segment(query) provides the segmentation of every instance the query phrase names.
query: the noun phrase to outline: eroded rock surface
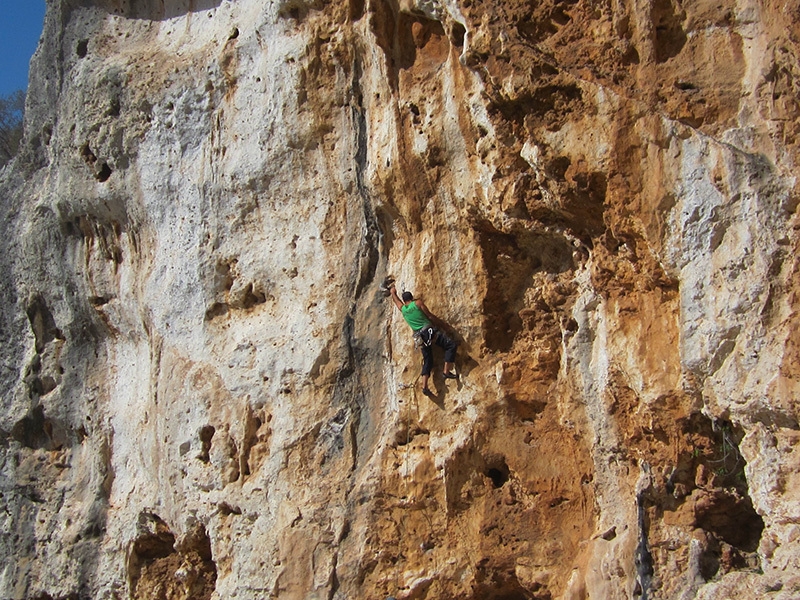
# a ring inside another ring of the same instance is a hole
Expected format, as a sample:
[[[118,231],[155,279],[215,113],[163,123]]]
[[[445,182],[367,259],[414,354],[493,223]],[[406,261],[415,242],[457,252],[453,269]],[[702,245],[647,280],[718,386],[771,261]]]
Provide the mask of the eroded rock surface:
[[[62,0],[48,3],[44,34],[33,63],[23,151],[1,175],[2,363],[0,597],[19,599],[114,598],[367,599],[794,598],[800,596],[798,368],[797,167],[799,122],[798,2],[639,0],[635,1],[319,0]],[[419,393],[419,359],[406,326],[378,286],[389,273],[451,325],[460,344],[457,383],[434,375],[435,400]]]

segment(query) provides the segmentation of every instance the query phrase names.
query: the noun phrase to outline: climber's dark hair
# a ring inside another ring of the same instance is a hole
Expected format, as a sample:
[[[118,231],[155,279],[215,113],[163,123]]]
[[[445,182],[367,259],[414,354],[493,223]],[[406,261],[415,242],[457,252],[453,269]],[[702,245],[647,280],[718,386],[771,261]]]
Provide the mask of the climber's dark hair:
[[[410,291],[406,291],[402,293],[402,299],[404,303],[411,302],[413,299],[413,295]]]

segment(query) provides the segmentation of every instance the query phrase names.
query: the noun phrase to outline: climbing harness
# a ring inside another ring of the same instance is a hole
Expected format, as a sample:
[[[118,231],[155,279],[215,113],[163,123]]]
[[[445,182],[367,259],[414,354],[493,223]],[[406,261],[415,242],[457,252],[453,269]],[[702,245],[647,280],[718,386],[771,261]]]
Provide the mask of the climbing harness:
[[[428,347],[434,343],[438,337],[439,333],[434,327],[425,327],[413,333],[413,337],[415,348],[419,349],[423,346]]]

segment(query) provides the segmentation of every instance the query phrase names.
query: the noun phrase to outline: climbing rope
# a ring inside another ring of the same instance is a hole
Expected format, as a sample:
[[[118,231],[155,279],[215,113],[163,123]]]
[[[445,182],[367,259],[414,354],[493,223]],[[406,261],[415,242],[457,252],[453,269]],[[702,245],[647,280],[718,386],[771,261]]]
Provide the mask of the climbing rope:
[[[410,489],[409,483],[410,475],[410,446],[412,421],[411,412],[412,408],[409,404],[405,411],[406,438],[404,454],[404,496],[407,508],[411,506]],[[417,423],[420,421],[419,404],[417,392],[417,385],[421,376],[421,374],[415,378],[414,383],[410,386],[404,386],[402,389],[412,388],[413,408],[416,414]],[[427,499],[426,504],[421,507],[420,512],[428,524],[430,538],[432,539],[435,531],[433,523],[427,511]],[[400,523],[403,534],[407,533],[406,518],[406,510],[401,513]],[[433,572],[438,571],[438,566],[435,553],[433,555]],[[426,548],[423,541],[421,547],[425,552],[431,548]]]

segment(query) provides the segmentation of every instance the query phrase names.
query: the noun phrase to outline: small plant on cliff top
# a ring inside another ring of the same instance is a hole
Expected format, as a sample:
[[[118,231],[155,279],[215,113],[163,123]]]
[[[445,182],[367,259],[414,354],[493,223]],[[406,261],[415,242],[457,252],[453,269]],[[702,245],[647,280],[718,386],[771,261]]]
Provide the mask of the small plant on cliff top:
[[[8,95],[0,96],[0,167],[4,166],[16,153],[22,138],[25,95],[24,90],[18,90]]]

